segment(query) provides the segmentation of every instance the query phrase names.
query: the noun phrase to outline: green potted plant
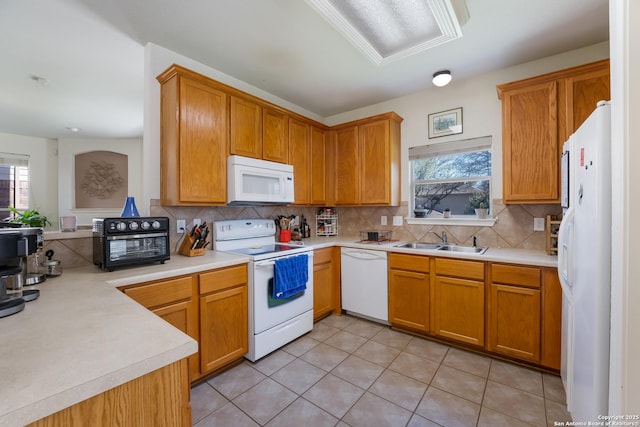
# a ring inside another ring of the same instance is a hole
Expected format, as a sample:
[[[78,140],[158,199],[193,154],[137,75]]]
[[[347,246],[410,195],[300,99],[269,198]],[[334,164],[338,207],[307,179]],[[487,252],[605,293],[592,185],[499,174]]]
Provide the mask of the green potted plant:
[[[479,219],[483,219],[487,218],[488,212],[488,210],[485,204],[486,203],[481,202],[475,210],[476,215]]]
[[[29,227],[39,227],[43,228],[48,225],[51,225],[51,223],[46,216],[40,214],[37,208],[29,210],[28,209],[21,212],[13,207],[8,205],[8,209],[13,213],[13,217],[9,219],[10,222],[23,224]]]

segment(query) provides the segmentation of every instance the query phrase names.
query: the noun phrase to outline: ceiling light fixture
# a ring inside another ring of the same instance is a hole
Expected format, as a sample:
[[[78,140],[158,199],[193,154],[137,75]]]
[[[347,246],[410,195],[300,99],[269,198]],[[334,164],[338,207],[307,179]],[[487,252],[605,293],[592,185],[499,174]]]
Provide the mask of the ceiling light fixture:
[[[435,86],[440,87],[446,86],[452,79],[451,72],[448,70],[441,70],[433,74],[433,79],[432,81]]]
[[[463,36],[461,27],[469,18],[465,0],[304,0],[318,13],[340,32],[375,64],[381,65],[410,56]]]
[[[74,132],[75,133],[80,131],[81,129],[77,127],[66,127],[67,130],[71,132]]]

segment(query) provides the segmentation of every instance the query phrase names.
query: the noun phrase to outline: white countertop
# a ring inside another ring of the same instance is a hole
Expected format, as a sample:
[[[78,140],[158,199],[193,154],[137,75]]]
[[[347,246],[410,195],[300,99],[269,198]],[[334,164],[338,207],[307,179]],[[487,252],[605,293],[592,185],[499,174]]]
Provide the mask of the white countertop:
[[[61,276],[48,279],[38,287],[41,293],[38,299],[28,303],[22,312],[0,319],[0,426],[22,426],[193,354],[197,349],[197,342],[155,315],[116,289],[117,286],[158,279],[246,262],[244,257],[207,251],[205,256],[191,258],[175,255],[163,265],[158,264],[109,272],[103,272],[96,267],[65,270]]]
[[[164,264],[156,264],[105,272],[95,267],[68,269],[59,277],[49,279],[39,287],[41,294],[39,299],[28,303],[23,312],[0,319],[0,391],[0,426],[19,426],[34,421],[188,356],[197,351],[197,343],[192,339],[118,291],[115,287],[156,280],[239,264],[249,261],[247,257],[208,250],[204,256],[190,258],[175,254]],[[387,244],[377,245],[356,243],[357,238],[337,236],[305,239],[303,243],[316,249],[338,245],[342,246],[436,256],[552,267],[557,267],[557,258],[540,251],[489,248],[485,255],[465,254],[397,248]]]
[[[350,237],[334,236],[332,237],[316,237],[303,240],[304,244],[318,249],[337,245],[347,247],[403,253],[417,254],[422,255],[484,261],[499,262],[557,268],[557,256],[553,256],[547,255],[545,251],[523,249],[501,248],[490,248],[483,254],[467,253],[417,249],[399,248],[394,246],[404,242],[399,241],[391,243],[372,244],[368,243],[358,243],[359,237]]]

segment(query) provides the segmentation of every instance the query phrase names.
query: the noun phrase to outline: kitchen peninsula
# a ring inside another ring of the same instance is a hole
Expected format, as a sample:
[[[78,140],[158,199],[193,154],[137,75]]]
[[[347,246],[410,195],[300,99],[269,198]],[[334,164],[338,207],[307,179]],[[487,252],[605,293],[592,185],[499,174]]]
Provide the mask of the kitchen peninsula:
[[[95,425],[114,416],[127,421],[129,425],[191,425],[189,398],[189,381],[186,358],[198,350],[197,342],[158,317],[115,288],[116,287],[165,277],[169,274],[186,274],[208,268],[218,268],[245,262],[244,258],[209,251],[205,257],[188,258],[177,255],[163,265],[155,265],[105,272],[94,267],[67,269],[62,276],[45,281],[40,287],[40,298],[27,304],[23,312],[2,319],[0,359],[3,373],[0,383],[0,426],[47,425]]]

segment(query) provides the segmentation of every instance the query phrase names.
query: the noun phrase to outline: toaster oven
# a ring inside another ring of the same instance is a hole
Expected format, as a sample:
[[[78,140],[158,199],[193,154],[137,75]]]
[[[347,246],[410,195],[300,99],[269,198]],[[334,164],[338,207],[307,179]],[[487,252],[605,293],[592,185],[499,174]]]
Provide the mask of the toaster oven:
[[[145,217],[125,218],[124,217],[93,219],[92,225],[93,233],[93,263],[104,270],[112,271],[116,267],[158,262],[163,263],[170,258],[169,225],[169,217]]]

